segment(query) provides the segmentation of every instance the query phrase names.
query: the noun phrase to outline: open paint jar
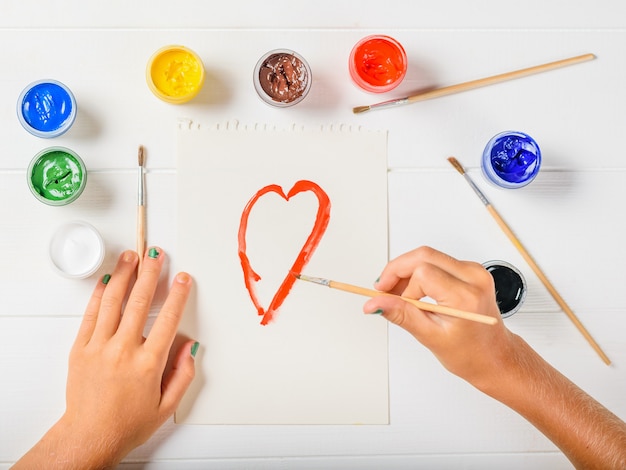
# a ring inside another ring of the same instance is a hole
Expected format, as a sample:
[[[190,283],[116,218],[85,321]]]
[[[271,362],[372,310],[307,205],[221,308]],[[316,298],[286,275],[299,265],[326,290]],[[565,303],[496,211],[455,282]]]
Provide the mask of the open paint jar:
[[[164,47],[156,51],[149,60],[146,71],[146,80],[151,91],[159,98],[168,103],[181,104],[189,101],[199,93],[203,86],[205,78],[204,66],[199,56],[187,47],[178,45]]]
[[[29,85],[23,90],[18,99],[17,106],[17,115],[22,126],[33,135],[44,138],[51,138],[59,136],[68,131],[75,121],[77,110],[76,100],[68,87],[56,80],[40,80]]]
[[[91,225],[82,221],[73,221],[60,226],[54,234],[49,245],[49,254],[53,266],[58,273],[69,278],[86,278],[95,273],[100,267],[104,259],[105,249],[103,240],[99,232]]]
[[[534,180],[538,173],[541,165],[541,152],[539,146],[533,138],[523,132],[511,131],[505,131],[494,136],[487,144],[483,152],[481,167],[483,174],[489,182],[502,188],[512,189],[524,187]]]
[[[492,276],[494,280],[496,295],[496,301],[503,319],[511,316],[518,311],[525,299],[527,290],[525,278],[517,268],[509,263],[499,260],[494,260],[483,263],[483,265]]]
[[[27,183],[33,195],[40,201],[46,204],[54,206],[66,205],[74,201],[82,194],[87,182],[87,172],[84,162],[74,151],[64,147],[50,147],[41,151],[31,160],[27,172]]]
[[[285,107],[292,106],[302,101],[307,95],[311,87],[312,79],[311,69],[305,59],[293,50],[277,49],[269,52],[261,57],[254,68],[253,77],[254,86],[260,98],[266,103],[276,107]]]
[[[407,69],[407,56],[403,47],[396,39],[383,35],[371,35],[360,40],[353,48],[349,57],[349,69],[350,75],[355,84],[367,92],[380,93],[390,91],[399,85],[405,77]]]

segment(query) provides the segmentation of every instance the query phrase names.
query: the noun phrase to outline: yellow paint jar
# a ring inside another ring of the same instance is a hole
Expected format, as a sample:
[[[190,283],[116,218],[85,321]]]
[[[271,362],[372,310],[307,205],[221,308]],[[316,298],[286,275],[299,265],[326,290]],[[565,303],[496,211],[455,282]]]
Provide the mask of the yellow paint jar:
[[[186,47],[178,45],[170,45],[156,51],[149,60],[146,71],[146,78],[149,88],[157,97],[166,102],[174,104],[181,104],[189,101],[197,95],[203,86],[205,78],[205,72],[203,64],[199,56],[194,52]]]

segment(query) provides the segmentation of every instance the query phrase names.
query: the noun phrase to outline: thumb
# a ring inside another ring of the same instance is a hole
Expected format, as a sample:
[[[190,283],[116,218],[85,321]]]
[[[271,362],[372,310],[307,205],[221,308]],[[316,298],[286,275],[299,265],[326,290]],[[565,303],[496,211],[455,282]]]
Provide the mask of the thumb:
[[[379,313],[389,321],[401,327],[418,338],[420,336],[420,332],[429,327],[433,319],[431,314],[426,313],[409,303],[398,297],[388,296],[377,296],[370,299],[364,304],[363,309],[364,313]]]

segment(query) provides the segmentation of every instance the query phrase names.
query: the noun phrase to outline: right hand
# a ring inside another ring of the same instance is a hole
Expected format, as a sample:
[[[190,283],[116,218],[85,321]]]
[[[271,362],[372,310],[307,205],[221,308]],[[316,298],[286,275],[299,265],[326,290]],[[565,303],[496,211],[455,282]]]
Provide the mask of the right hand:
[[[397,297],[379,296],[369,299],[362,308],[367,314],[381,309],[385,318],[405,329],[432,352],[448,370],[480,388],[481,381],[487,380],[498,372],[513,345],[512,335],[504,325],[496,302],[493,278],[482,265],[478,263],[458,260],[446,254],[429,247],[421,247],[398,257],[387,264],[375,285],[376,289],[414,299],[429,297],[441,305],[491,316],[498,319],[497,325],[489,325],[421,310]]]

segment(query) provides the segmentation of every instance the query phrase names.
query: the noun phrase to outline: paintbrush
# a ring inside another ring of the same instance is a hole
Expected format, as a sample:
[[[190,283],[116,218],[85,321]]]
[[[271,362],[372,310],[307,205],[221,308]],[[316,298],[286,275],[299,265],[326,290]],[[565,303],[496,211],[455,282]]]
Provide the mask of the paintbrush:
[[[144,148],[140,144],[138,151],[138,189],[137,212],[137,235],[136,239],[137,247],[137,251],[139,258],[138,271],[141,267],[142,260],[145,250],[145,242],[146,238],[145,233],[145,228],[146,218],[145,209],[144,164],[145,160],[144,153]]]
[[[497,319],[489,316],[476,313],[463,311],[449,307],[413,299],[371,289],[356,286],[335,281],[317,277],[313,277],[300,274],[294,274],[298,279],[340,290],[369,297],[375,297],[380,295],[397,297],[425,311],[447,315],[486,324],[493,325],[497,323]]]
[[[465,171],[465,170],[455,157],[449,157],[448,160],[452,165],[465,179],[485,206],[502,230],[510,240],[561,308],[606,364],[610,365],[610,360],[595,341],[586,329],[537,264],[523,245],[486,197]]]
[[[353,113],[357,114],[366,112],[370,110],[386,108],[428,100],[466,91],[511,80],[576,64],[594,59],[596,57],[593,53],[586,54],[540,65],[501,74],[484,78],[422,92],[414,95],[398,99],[391,100],[367,106],[360,106],[353,108]]]

